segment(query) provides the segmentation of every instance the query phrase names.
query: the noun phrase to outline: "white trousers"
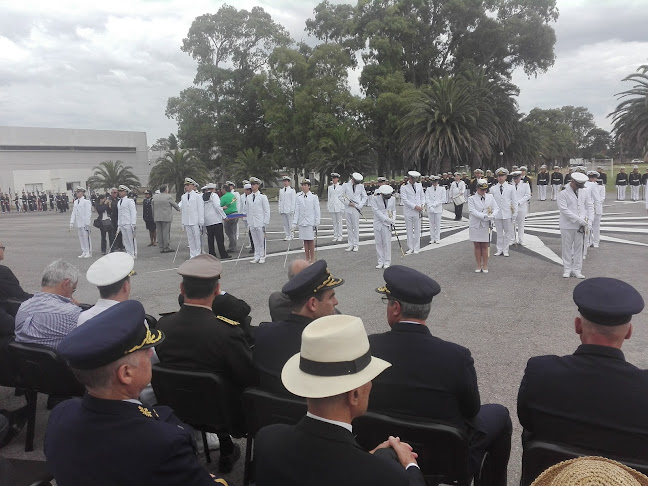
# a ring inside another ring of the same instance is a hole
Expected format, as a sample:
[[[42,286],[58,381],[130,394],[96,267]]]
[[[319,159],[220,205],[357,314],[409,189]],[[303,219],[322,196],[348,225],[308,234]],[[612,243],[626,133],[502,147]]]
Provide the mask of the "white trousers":
[[[430,224],[430,235],[432,241],[440,241],[440,225],[442,213],[428,213],[428,217]]]
[[[378,260],[378,264],[383,265],[391,265],[391,228],[383,223],[374,224],[374,235]]]
[[[90,228],[87,229],[83,228],[77,228],[78,232],[78,235],[83,256],[84,255],[92,255],[92,245],[90,237]]]
[[[594,220],[592,226],[592,230],[590,233],[590,243],[598,246],[600,243],[600,226],[602,215],[600,214],[595,214]]]
[[[521,208],[523,207],[518,207],[518,210],[515,222],[515,225],[517,225],[517,240],[521,245],[524,240],[525,219],[527,212]],[[515,228],[512,228],[511,235],[511,243],[515,242],[516,236]],[[523,205],[526,206],[526,203]]]
[[[583,233],[581,233],[576,229],[561,229],[562,253],[564,272],[577,273],[581,273],[583,258]]]
[[[552,185],[552,192],[551,199],[555,201],[557,200],[557,196],[560,191],[560,185]]]
[[[343,230],[342,227],[342,212],[333,212],[329,214],[331,214],[333,226],[333,238],[337,239],[341,239]]]
[[[185,225],[184,227],[186,232],[188,241],[190,254],[190,258],[193,258],[202,254],[201,237],[200,229],[198,225]]]
[[[123,225],[118,227],[122,234],[122,241],[125,249],[127,253],[133,257],[137,257],[137,246],[135,236],[135,232],[132,228],[132,225]]]
[[[640,200],[639,199],[640,186],[638,185],[636,186],[630,186],[631,190],[631,200],[636,201]]]
[[[540,201],[542,201],[546,200],[547,190],[547,185],[539,185],[537,186],[538,190],[538,197]]]
[[[254,256],[255,260],[265,258],[266,254],[265,241],[265,233],[263,227],[250,227],[249,229],[254,245]]]
[[[347,230],[348,243],[349,247],[358,246],[359,242],[359,219],[360,215],[356,208],[351,207],[347,207],[345,210],[345,215]]]
[[[292,217],[291,219],[292,214],[290,213],[280,213],[281,215],[285,237],[291,237],[291,231]]]
[[[618,185],[616,186],[617,190],[617,200],[621,200],[622,201],[626,199],[627,186]]]
[[[496,244],[497,252],[508,252],[511,239],[512,227],[512,222],[510,218],[506,219],[495,219],[494,221],[497,234],[497,242]]]
[[[407,241],[408,249],[415,251],[420,251],[421,224],[420,212],[415,215],[407,215],[404,217],[406,225]]]

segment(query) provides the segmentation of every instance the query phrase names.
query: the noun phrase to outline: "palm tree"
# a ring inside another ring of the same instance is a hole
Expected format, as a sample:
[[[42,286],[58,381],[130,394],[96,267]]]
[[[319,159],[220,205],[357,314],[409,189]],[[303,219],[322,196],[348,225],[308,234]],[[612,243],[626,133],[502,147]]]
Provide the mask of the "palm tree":
[[[140,180],[132,171],[132,167],[123,165],[124,164],[121,160],[114,161],[109,160],[101,162],[98,166],[94,167],[94,175],[90,177],[87,181],[89,188],[94,189],[107,189],[121,185],[125,185],[131,187],[140,187]]]
[[[265,183],[276,182],[278,176],[275,163],[271,158],[262,154],[259,147],[252,148],[247,148],[238,152],[237,156],[234,162],[231,166],[228,172],[237,180],[249,179],[251,176],[256,177]]]
[[[637,83],[630,89],[617,94],[620,100],[623,100],[609,116],[613,118],[613,132],[617,140],[626,152],[639,152],[643,154],[648,153],[648,65],[641,65],[636,72],[626,77],[623,81],[632,81]]]
[[[370,146],[368,138],[358,129],[352,126],[348,123],[343,123],[332,128],[327,136],[320,139],[318,146],[320,152],[317,155],[320,160],[317,166],[317,170],[328,172],[337,172],[341,174],[349,174],[355,171],[362,171],[370,166],[371,162],[368,157],[370,153]]]
[[[198,182],[207,180],[209,176],[207,168],[203,162],[199,160],[193,152],[187,149],[177,149],[167,151],[165,155],[156,160],[156,165],[151,169],[149,177],[149,186],[154,187],[164,184],[168,184],[171,191],[175,187],[176,196],[176,200],[179,201],[184,190],[184,179],[190,177]]]
[[[428,171],[439,172],[439,162],[443,164],[442,171],[451,170],[451,160],[468,162],[473,156],[489,156],[498,137],[496,118],[486,103],[480,99],[480,90],[462,76],[447,77],[434,79],[431,83],[409,96],[409,111],[403,118],[400,124],[400,140],[406,156],[413,156],[418,160],[428,159],[433,164],[427,167]]]

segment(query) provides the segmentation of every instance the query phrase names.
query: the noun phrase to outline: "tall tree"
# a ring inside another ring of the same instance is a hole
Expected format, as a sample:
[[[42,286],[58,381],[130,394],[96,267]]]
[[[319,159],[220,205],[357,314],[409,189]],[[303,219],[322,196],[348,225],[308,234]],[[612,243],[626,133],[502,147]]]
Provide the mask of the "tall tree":
[[[176,194],[176,201],[179,201],[184,190],[184,179],[190,177],[198,182],[205,181],[210,177],[206,166],[191,150],[175,149],[167,152],[164,156],[157,159],[156,164],[151,170],[149,176],[149,185],[152,187],[157,187],[163,184],[168,184],[170,190],[175,190]]]
[[[315,157],[319,159],[317,169],[322,172],[337,172],[341,174],[349,174],[355,171],[362,172],[373,165],[373,161],[370,157],[370,146],[369,141],[362,131],[348,123],[343,124],[333,127],[326,136],[319,141],[319,151]],[[322,183],[319,187],[323,187]]]
[[[251,177],[256,177],[266,183],[272,183],[276,182],[278,175],[276,170],[274,161],[269,156],[265,156],[258,147],[253,148],[248,148],[238,153],[236,158],[229,171],[236,179],[241,180]]]
[[[613,121],[613,132],[616,140],[626,154],[644,156],[648,153],[648,65],[643,65],[638,68],[637,72],[629,75],[622,81],[629,81],[635,83],[632,88],[617,94],[618,99],[622,100],[613,112],[609,116]]]
[[[125,185],[132,188],[140,186],[140,180],[132,171],[132,167],[124,165],[122,161],[118,160],[114,162],[110,160],[101,162],[98,166],[93,168],[94,174],[87,181],[88,186],[93,189],[107,189],[121,185]]]

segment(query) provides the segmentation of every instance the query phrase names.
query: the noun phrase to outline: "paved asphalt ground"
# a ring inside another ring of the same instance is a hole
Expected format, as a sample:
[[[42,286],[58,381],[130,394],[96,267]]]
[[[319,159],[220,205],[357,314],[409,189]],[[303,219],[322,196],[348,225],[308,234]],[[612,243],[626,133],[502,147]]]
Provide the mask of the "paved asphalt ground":
[[[572,329],[576,310],[571,297],[578,280],[561,278],[562,267],[554,261],[526,248],[512,248],[510,258],[493,257],[489,274],[475,274],[472,243],[456,237],[460,231],[456,223],[444,219],[445,232],[441,238],[456,238],[458,242],[401,258],[397,243],[393,242],[393,263],[415,267],[440,282],[443,291],[434,299],[428,324],[433,334],[470,348],[475,361],[483,403],[502,403],[510,409],[514,427],[508,484],[518,484],[521,465],[520,427],[516,412],[516,396],[527,358],[543,354],[570,354],[580,342]],[[67,232],[69,215],[49,212],[24,214],[0,214],[0,240],[6,247],[4,263],[12,269],[25,289],[32,292],[38,290],[42,269],[57,257],[78,264],[83,274],[99,254],[98,231],[93,228],[94,258],[78,260],[79,244],[75,231]],[[387,331],[383,305],[374,288],[383,285],[382,270],[375,269],[376,255],[369,223],[361,222],[367,230],[358,253],[344,251],[346,244],[331,244],[331,219],[322,219],[317,258],[326,259],[333,275],[345,279],[345,284],[336,291],[341,312],[361,316],[369,334]],[[587,277],[604,276],[619,278],[631,283],[648,299],[648,281],[645,274],[648,260],[648,219],[644,203],[616,203],[609,193],[605,213],[617,213],[613,231],[603,234],[641,244],[637,245],[604,241],[599,249],[591,249],[582,271]],[[284,242],[276,203],[271,203],[272,216],[268,236],[268,257],[265,265],[251,265],[245,248],[240,262],[225,261],[222,288],[252,305],[253,325],[269,319],[267,300],[271,292],[281,288],[287,279],[283,260],[288,243]],[[148,235],[142,222],[138,227],[139,251],[131,298],[141,301],[149,314],[176,310],[180,278],[174,269],[189,256],[185,236],[180,231],[180,218],[176,215],[172,231],[172,247],[182,238],[176,262],[173,253],[160,254],[157,247],[147,247]],[[648,311],[634,319],[634,333],[623,349],[628,360],[641,368],[648,368]],[[42,459],[43,438],[48,414],[45,409],[44,398],[40,397],[34,453],[24,453],[24,432],[1,452],[5,457]],[[75,296],[80,302],[95,303],[99,293],[82,276]],[[537,236],[551,250],[560,256],[560,236],[542,231],[527,232]],[[24,399],[13,397],[12,389],[0,388],[0,408],[16,408]],[[540,202],[533,200],[533,212],[556,211],[556,202]],[[243,458],[227,478],[234,484],[242,484]],[[293,241],[289,260],[301,256],[299,241]],[[553,218],[549,228],[558,229],[554,212]],[[329,218],[324,202],[321,216]],[[429,236],[424,236],[422,246],[429,244]],[[216,473],[217,453],[211,468]],[[640,232],[623,232],[627,226]],[[365,216],[371,217],[370,208],[364,208]]]

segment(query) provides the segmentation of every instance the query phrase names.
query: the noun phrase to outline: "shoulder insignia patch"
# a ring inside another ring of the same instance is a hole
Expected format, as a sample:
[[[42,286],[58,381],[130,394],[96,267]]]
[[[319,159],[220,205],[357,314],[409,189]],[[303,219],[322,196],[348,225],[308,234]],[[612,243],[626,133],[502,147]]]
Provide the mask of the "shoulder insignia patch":
[[[224,317],[225,316],[218,315],[217,318],[218,319],[233,326],[237,326],[241,324],[237,321]]]
[[[146,408],[140,405],[139,407],[138,405],[138,410],[144,415],[147,417],[152,418],[152,413]]]

